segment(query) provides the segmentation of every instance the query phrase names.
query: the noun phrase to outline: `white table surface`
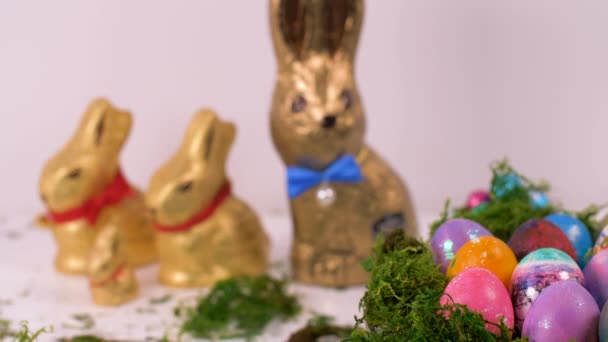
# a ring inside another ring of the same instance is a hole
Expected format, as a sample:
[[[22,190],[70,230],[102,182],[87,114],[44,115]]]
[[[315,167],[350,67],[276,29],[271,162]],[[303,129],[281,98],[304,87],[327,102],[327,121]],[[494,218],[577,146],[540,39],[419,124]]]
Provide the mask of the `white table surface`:
[[[150,266],[136,271],[140,287],[140,295],[138,299],[117,308],[104,308],[92,305],[86,279],[82,277],[66,276],[54,271],[52,265],[55,249],[50,232],[33,226],[30,221],[33,214],[14,217],[0,217],[0,314],[0,319],[11,320],[13,328],[18,328],[18,321],[27,320],[30,328],[53,327],[53,332],[42,336],[39,341],[55,341],[60,338],[84,334],[92,334],[108,339],[116,339],[132,341],[141,341],[158,339],[168,332],[170,337],[177,329],[178,320],[173,314],[173,309],[180,301],[195,302],[195,298],[205,293],[206,289],[184,290],[166,288],[156,282],[157,266]],[[336,324],[353,325],[355,315],[359,315],[358,304],[365,287],[360,286],[339,290],[296,284],[290,284],[290,291],[299,297],[304,309],[300,316],[288,322],[273,322],[256,341],[285,341],[289,335],[304,325],[314,312],[335,317]],[[273,244],[272,261],[286,266],[292,233],[289,219],[284,213],[261,216]],[[90,314],[94,320],[94,327],[82,330],[82,323],[72,319],[73,314]],[[162,297],[171,294],[171,299],[161,304],[151,304],[149,299]],[[436,216],[426,215],[420,223],[423,228]],[[183,341],[192,340],[184,336]]]

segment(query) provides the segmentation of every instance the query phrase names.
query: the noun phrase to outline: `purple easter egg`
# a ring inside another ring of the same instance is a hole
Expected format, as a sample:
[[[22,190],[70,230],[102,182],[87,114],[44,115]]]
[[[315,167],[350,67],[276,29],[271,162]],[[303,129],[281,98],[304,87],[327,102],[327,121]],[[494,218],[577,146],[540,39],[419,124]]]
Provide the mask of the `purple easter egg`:
[[[490,195],[487,191],[483,190],[476,190],[469,194],[467,198],[466,205],[469,210],[471,210],[475,208],[484,203],[487,203],[491,201],[491,199]]]
[[[608,304],[604,304],[603,308],[600,315],[599,330],[599,341],[602,342],[608,342]]]
[[[476,222],[467,219],[459,218],[451,219],[443,223],[436,231],[431,240],[431,247],[433,254],[435,263],[439,265],[442,272],[445,273],[451,260],[453,259],[454,255],[462,245],[470,240],[483,236],[492,236],[492,234],[482,226]]]
[[[600,311],[593,297],[578,282],[571,280],[563,280],[555,283],[546,288],[533,303],[524,321],[522,332],[522,337],[527,337],[529,341],[540,342],[571,341],[585,342],[598,340],[598,326]]]
[[[592,257],[590,261],[586,265],[583,271],[585,278],[585,288],[589,291],[596,301],[599,307],[603,307],[608,298],[608,250],[603,250]]]

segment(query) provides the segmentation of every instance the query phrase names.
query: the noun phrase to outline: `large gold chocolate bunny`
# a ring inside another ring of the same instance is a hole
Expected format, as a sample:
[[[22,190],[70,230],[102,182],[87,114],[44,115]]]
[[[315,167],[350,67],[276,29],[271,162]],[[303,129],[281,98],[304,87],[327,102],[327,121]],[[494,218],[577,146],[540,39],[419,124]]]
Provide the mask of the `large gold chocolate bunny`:
[[[156,252],[154,242],[154,231],[141,194],[125,180],[119,166],[119,154],[129,134],[132,121],[130,113],[115,108],[106,99],[95,99],[88,107],[76,132],[63,148],[45,164],[40,180],[39,188],[42,199],[49,212],[39,220],[52,228],[57,247],[55,266],[59,272],[85,275],[90,253],[99,232],[106,227],[115,226],[120,230],[126,241],[125,249],[129,264],[136,266],[156,261]]]
[[[365,124],[364,111],[354,77],[354,60],[363,17],[363,0],[271,0],[271,30],[278,66],[278,72],[271,110],[271,126],[274,143],[288,169],[289,192],[295,236],[292,252],[292,264],[295,278],[301,282],[333,286],[342,286],[364,283],[369,277],[359,264],[369,255],[376,236],[389,230],[402,229],[412,235],[416,235],[416,219],[409,194],[399,176],[364,141]]]
[[[99,305],[113,306],[122,304],[136,298],[138,293],[138,285],[132,269],[127,259],[127,255],[125,245],[126,240],[119,229],[115,226],[106,226],[98,235],[90,256],[88,267],[91,294],[94,302]]]
[[[222,121],[211,110],[202,110],[195,115],[188,128],[181,146],[175,155],[153,175],[146,196],[146,202],[153,215],[157,231],[157,246],[160,264],[159,281],[165,285],[177,287],[194,287],[211,285],[217,281],[233,275],[251,275],[263,273],[267,266],[269,242],[254,211],[231,193],[230,182],[226,175],[225,164],[235,136],[235,125]]]

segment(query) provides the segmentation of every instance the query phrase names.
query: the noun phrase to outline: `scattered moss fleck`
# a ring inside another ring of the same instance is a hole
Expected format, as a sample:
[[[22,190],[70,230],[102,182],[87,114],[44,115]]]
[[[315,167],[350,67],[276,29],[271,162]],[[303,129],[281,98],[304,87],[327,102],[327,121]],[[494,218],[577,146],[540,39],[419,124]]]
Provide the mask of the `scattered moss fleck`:
[[[172,295],[168,293],[160,297],[152,298],[149,300],[150,304],[155,305],[163,304],[168,302],[172,299]]]
[[[349,337],[353,330],[353,327],[348,327],[332,325],[333,319],[332,317],[324,315],[316,315],[309,320],[306,326],[293,334],[289,337],[288,342],[317,342],[321,337],[330,336],[341,339]]]
[[[85,330],[89,330],[95,327],[95,321],[91,315],[87,313],[79,313],[71,315],[72,319],[80,323],[80,325],[67,324],[63,324],[63,327],[67,329]]]

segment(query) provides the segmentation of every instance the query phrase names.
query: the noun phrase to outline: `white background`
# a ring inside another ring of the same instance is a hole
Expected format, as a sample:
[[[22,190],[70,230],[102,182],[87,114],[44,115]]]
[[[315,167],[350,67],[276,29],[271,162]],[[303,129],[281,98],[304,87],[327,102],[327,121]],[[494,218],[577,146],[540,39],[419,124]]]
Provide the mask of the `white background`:
[[[573,208],[608,200],[608,138],[608,4],[604,1],[495,1],[479,0],[441,1],[369,0],[356,72],[369,122],[368,140],[398,169],[410,186],[420,211],[438,211],[447,195],[461,201],[472,188],[486,185],[490,175],[487,165],[493,160],[508,155],[518,169],[532,178],[544,177],[554,184],[554,195]],[[88,101],[98,95],[108,96],[114,103],[135,113],[135,128],[122,157],[127,177],[144,187],[154,169],[174,152],[191,115],[201,106],[211,106],[240,126],[229,169],[238,192],[257,208],[266,211],[286,208],[283,169],[269,137],[268,113],[276,68],[269,35],[266,0],[87,1],[65,0],[43,1],[0,1],[0,214],[39,209],[36,181],[45,159],[57,150],[72,133]]]

